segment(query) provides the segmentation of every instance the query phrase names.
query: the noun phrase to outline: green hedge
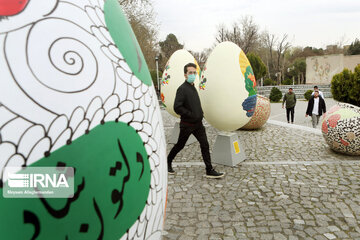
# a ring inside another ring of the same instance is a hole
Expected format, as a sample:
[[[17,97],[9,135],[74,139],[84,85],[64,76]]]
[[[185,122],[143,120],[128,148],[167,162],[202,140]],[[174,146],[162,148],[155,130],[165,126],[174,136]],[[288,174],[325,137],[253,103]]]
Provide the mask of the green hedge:
[[[344,69],[341,73],[334,75],[331,82],[331,92],[333,96],[334,99],[338,101],[352,104],[360,107],[360,64],[355,68],[354,73],[347,69]]]
[[[270,98],[271,102],[279,102],[282,97],[282,93],[277,87],[273,87],[271,90],[269,98]]]
[[[276,82],[269,78],[266,78],[263,83],[264,86],[276,85]]]
[[[308,102],[310,99],[313,91],[312,90],[308,90],[304,93],[304,97]]]
[[[284,78],[286,79],[282,81],[282,84],[285,85],[292,85],[293,81],[291,78]]]
[[[157,77],[156,70],[150,70],[151,77],[153,82],[153,85],[156,86],[158,85],[156,78]],[[158,75],[159,73],[159,78],[163,77],[162,76],[162,72],[160,71],[159,71]]]

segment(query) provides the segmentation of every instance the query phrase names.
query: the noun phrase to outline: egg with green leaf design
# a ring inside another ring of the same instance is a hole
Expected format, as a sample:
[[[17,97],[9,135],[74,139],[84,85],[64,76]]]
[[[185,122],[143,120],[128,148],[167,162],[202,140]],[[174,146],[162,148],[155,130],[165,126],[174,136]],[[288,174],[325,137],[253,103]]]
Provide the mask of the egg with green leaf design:
[[[4,50],[0,54],[0,212],[0,237],[6,239],[132,239],[157,239],[161,236],[165,206],[167,181],[165,137],[157,98],[144,57],[131,27],[116,0],[75,0],[70,2],[54,0],[42,1],[28,0],[21,5],[21,11],[5,2],[0,2],[0,48]],[[74,183],[74,196],[70,198],[55,198],[36,196],[32,198],[3,198],[3,186],[9,186],[9,176],[5,174],[6,167],[16,167],[18,173],[36,167],[71,167],[75,168]]]
[[[224,131],[232,131],[240,128],[249,122],[254,113],[256,104],[256,82],[254,74],[250,64],[244,52],[235,44],[231,42],[222,42],[213,49],[206,62],[200,78],[199,93],[205,118],[213,126]]]

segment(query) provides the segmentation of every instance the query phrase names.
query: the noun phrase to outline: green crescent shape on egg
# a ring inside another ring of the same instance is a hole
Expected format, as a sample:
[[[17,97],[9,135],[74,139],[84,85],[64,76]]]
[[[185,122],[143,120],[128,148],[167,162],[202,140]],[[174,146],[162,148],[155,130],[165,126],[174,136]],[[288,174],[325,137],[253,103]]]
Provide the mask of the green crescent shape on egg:
[[[150,74],[146,62],[134,33],[117,0],[106,0],[105,2],[104,9],[105,21],[110,34],[119,50],[125,59],[130,68],[133,72],[135,76],[145,84],[151,87],[152,83]]]
[[[92,129],[89,133],[78,138],[69,145],[64,146],[51,153],[49,157],[45,157],[29,166],[34,167],[53,167],[57,166],[74,167],[75,174],[74,183],[74,198],[50,198],[44,199],[45,203],[39,198],[3,198],[3,189],[0,188],[0,229],[1,239],[79,239],[120,239],[139,217],[145,207],[150,189],[151,170],[144,144],[137,132],[132,127],[120,122],[108,122]]]

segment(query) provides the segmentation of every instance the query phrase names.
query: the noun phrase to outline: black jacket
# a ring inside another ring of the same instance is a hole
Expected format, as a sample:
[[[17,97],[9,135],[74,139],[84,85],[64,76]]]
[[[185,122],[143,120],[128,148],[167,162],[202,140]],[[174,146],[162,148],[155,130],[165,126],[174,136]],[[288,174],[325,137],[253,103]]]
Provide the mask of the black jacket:
[[[324,99],[320,96],[319,97],[319,108],[318,106],[319,116],[321,116],[323,112],[324,114],[326,111],[326,107]],[[308,106],[306,112],[307,115],[312,116],[312,113],[314,105],[314,96],[312,96],[309,101],[308,104]]]
[[[181,122],[186,123],[190,123],[192,124],[201,122],[203,118],[203,111],[201,105],[200,99],[197,91],[194,86],[186,81],[177,89],[175,100],[174,103],[174,111],[181,116]]]

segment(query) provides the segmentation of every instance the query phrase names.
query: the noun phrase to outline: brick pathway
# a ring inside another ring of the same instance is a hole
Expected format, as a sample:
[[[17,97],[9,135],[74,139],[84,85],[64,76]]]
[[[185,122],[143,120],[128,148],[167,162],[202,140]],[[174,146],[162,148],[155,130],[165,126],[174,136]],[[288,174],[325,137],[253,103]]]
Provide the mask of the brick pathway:
[[[239,165],[233,168],[220,165],[215,166],[217,170],[226,172],[225,178],[220,180],[212,180],[204,178],[205,170],[198,143],[187,146],[179,153],[174,162],[174,168],[176,174],[168,177],[168,199],[163,239],[322,239],[360,239],[360,157],[344,156],[331,151],[319,133],[273,124],[267,124],[262,129],[255,131],[237,131],[246,152],[247,159]],[[177,119],[169,115],[166,111],[162,110],[167,139]],[[206,124],[209,143],[213,146],[218,130]],[[168,153],[172,147],[172,144],[168,144]]]

